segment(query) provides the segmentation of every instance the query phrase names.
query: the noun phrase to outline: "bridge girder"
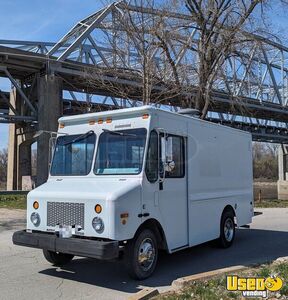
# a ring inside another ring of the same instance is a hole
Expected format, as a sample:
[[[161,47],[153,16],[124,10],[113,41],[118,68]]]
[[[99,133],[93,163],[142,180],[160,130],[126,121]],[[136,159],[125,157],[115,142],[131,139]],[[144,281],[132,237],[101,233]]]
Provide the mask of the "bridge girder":
[[[141,51],[135,43],[129,43],[132,37],[127,32],[127,24],[137,20],[140,13],[149,24],[149,18],[161,18],[164,23],[169,19],[169,31],[167,35],[170,54],[177,66],[186,72],[180,73],[184,92],[169,96],[169,86],[162,84],[154,85],[150,104],[170,106],[174,110],[183,105],[183,99],[197,90],[197,37],[197,29],[189,15],[161,11],[156,9],[135,7],[123,1],[119,1],[104,8],[77,23],[58,43],[0,40],[0,76],[8,78],[14,86],[19,82],[19,90],[24,89],[23,102],[30,107],[26,115],[18,115],[14,112],[11,116],[7,115],[7,105],[2,117],[2,122],[37,122],[37,99],[29,101],[29,88],[32,88],[35,78],[43,75],[58,76],[63,79],[63,87],[75,102],[75,92],[87,93],[87,108],[94,109],[95,105],[106,105],[108,95],[110,105],[117,107],[125,107],[141,105],[141,80],[136,75],[142,72]],[[221,62],[225,67],[225,74],[220,74],[213,87],[213,101],[209,107],[208,120],[236,127],[242,124],[243,129],[249,128],[255,139],[264,141],[285,142],[288,125],[288,47],[262,37],[245,33],[240,34],[250,37],[242,46]],[[153,47],[152,66],[158,70],[160,78],[168,82],[174,83],[172,71],[160,48]],[[89,72],[96,78],[94,83],[87,84],[86,80]],[[125,99],[120,99],[123,95],[118,91],[123,88],[129,89]],[[100,95],[105,96],[91,104],[92,95]],[[147,37],[153,35],[148,25],[144,28]],[[266,134],[265,138],[258,133],[252,128],[257,128]],[[4,97],[0,98],[0,107],[6,103]],[[159,100],[159,94],[164,98]]]

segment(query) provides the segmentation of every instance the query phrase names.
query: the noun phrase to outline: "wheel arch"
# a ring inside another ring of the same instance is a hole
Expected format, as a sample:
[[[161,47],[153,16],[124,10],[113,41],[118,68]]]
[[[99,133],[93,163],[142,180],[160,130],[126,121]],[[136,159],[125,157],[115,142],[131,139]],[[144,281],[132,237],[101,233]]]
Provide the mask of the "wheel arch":
[[[166,252],[168,248],[167,245],[166,237],[163,228],[157,219],[151,218],[147,220],[146,220],[140,225],[135,233],[134,238],[143,230],[146,229],[150,229],[156,236],[158,244],[158,248],[161,249],[166,250]]]
[[[221,227],[221,221],[224,213],[228,211],[231,211],[233,213],[234,217],[234,221],[236,226],[237,226],[237,217],[236,212],[232,205],[228,204],[230,205],[226,205],[223,210],[221,215],[220,224]]]

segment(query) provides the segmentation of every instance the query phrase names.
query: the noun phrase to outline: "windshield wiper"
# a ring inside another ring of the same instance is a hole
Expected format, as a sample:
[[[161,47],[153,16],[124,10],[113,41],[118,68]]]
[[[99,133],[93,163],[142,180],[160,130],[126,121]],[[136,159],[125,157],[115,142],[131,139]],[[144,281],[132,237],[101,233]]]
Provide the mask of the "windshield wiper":
[[[106,129],[101,129],[105,132],[107,132],[111,134],[123,136],[137,137],[137,135],[135,134],[131,134],[117,131],[113,131]]]
[[[64,142],[63,145],[65,146],[81,140],[86,138],[91,135],[95,133],[93,132],[95,131],[91,130],[77,137],[70,141]]]

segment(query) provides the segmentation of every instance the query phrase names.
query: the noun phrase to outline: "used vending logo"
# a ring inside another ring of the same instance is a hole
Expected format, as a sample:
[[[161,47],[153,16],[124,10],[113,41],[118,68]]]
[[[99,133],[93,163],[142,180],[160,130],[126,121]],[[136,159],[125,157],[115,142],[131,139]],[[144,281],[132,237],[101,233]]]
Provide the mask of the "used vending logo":
[[[228,291],[238,291],[242,292],[243,297],[261,297],[266,298],[269,291],[275,292],[280,290],[283,285],[283,280],[276,276],[271,276],[267,278],[261,277],[239,277],[235,275],[229,275],[226,279],[226,287]]]

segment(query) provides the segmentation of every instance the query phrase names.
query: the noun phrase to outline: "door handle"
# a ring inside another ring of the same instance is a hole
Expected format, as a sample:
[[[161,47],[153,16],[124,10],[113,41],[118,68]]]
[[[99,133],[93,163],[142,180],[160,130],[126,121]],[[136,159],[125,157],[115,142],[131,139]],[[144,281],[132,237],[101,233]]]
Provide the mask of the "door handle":
[[[139,219],[140,218],[142,217],[146,217],[150,216],[150,213],[146,213],[142,214],[138,214]]]

